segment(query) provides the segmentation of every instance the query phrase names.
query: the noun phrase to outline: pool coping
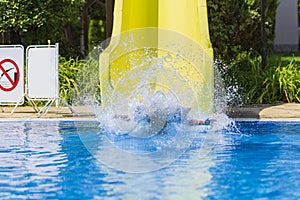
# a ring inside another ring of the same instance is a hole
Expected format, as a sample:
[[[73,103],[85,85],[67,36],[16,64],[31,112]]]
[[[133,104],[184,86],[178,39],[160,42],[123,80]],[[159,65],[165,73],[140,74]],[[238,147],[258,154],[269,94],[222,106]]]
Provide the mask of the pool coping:
[[[0,118],[0,122],[13,121],[17,121],[15,122],[22,121],[95,121],[96,123],[97,119],[95,118]]]
[[[274,105],[268,104],[259,104],[240,106],[236,106],[230,107],[227,111],[227,115],[231,118],[248,118],[265,119],[269,119],[267,120],[274,119],[296,119],[294,120],[300,119],[300,104],[294,103],[284,103],[282,104],[278,104]]]
[[[253,121],[262,122],[267,122],[271,121],[276,122],[300,122],[300,118],[230,118],[234,121],[243,122],[255,122]]]
[[[287,103],[283,104],[279,104],[275,105],[265,104],[247,105],[241,106],[233,106],[228,108],[226,114],[234,120],[239,121],[244,121],[248,120],[253,121],[261,121],[265,120],[270,121],[300,121],[300,104],[292,103]],[[36,113],[32,107],[25,107],[27,106],[18,107],[14,113],[10,114],[13,108],[12,106],[6,106],[4,107],[0,107],[0,121],[7,120],[13,120],[17,119],[28,120],[37,119],[41,120],[43,119],[47,119],[76,120],[96,120],[96,119],[93,113],[87,111],[87,107],[74,107],[77,113],[75,116],[68,107],[51,107],[46,115],[40,116]]]
[[[95,118],[1,118],[0,121],[1,122],[17,121],[15,122],[21,121],[61,121],[77,121],[79,122],[84,121],[91,122],[95,122],[98,120]],[[264,119],[256,118],[230,118],[234,121],[241,122],[267,122],[271,121],[278,122],[300,122],[300,118],[262,118]]]

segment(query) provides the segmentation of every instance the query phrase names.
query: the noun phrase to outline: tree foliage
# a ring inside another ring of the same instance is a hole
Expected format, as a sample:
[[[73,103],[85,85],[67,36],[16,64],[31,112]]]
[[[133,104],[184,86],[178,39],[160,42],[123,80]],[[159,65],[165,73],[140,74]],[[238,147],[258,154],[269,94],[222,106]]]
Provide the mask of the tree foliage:
[[[20,43],[25,45],[34,44],[46,44],[49,39],[52,43],[59,42],[61,47],[61,53],[66,56],[77,55],[76,51],[79,51],[80,41],[81,22],[80,19],[83,6],[89,0],[0,0],[0,38],[2,33],[10,33],[10,43]],[[207,0],[209,20],[210,35],[213,45],[216,58],[226,61],[236,58],[240,51],[255,51],[259,52],[261,47],[260,26],[260,0]],[[274,39],[274,32],[275,16],[277,5],[277,0],[264,0],[266,4],[266,26],[268,47],[271,47]],[[98,6],[91,6],[89,9],[89,19],[100,20],[105,20],[105,12]],[[97,30],[96,26],[93,30]]]
[[[104,20],[91,19],[89,23],[89,33],[88,31],[89,45],[90,51],[93,50],[94,47],[98,45],[100,45],[101,42],[105,40],[105,25],[103,21]]]
[[[23,43],[24,45],[33,44],[47,44],[47,41],[58,42],[62,44],[62,46],[67,45],[65,39],[66,24],[70,23],[75,26],[80,22],[80,13],[84,0],[10,0],[2,0],[0,3],[0,33],[10,33],[10,43]]]
[[[25,0],[27,1],[19,0],[7,0],[5,1],[0,1],[0,5],[1,11],[0,15],[2,19],[0,22],[0,31],[5,31],[5,29],[10,29],[10,30],[26,32],[32,27],[39,27],[47,25],[51,25],[60,26],[65,24],[63,23],[69,22],[77,18],[83,3],[83,0]]]
[[[213,45],[216,58],[226,62],[230,62],[237,57],[240,52],[247,51],[252,51],[261,52],[261,27],[260,0],[207,0],[210,34]],[[272,48],[274,37],[275,17],[278,4],[278,0],[264,0],[265,4],[265,11],[266,21],[265,25],[266,29],[266,34],[268,49]]]

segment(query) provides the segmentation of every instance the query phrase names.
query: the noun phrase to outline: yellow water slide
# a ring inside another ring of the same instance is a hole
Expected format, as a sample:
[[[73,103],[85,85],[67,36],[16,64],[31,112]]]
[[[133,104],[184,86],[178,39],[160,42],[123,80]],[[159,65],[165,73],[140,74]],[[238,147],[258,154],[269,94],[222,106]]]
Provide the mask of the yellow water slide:
[[[206,0],[116,0],[115,3],[112,37],[109,45],[100,56],[100,82],[102,102],[102,107],[118,105],[124,105],[123,112],[133,98],[142,98],[142,88],[149,86],[148,90],[160,90],[172,93],[182,105],[192,108],[192,113],[212,114],[213,110],[213,84],[214,80],[212,47],[210,41],[208,28],[207,9]]]

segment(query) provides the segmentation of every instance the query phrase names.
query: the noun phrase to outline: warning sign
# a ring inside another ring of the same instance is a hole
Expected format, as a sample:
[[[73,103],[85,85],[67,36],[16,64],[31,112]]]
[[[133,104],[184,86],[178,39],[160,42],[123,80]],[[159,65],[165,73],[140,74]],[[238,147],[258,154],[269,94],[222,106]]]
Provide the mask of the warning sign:
[[[24,49],[22,45],[0,45],[0,105],[9,105],[22,103],[24,98]]]
[[[14,89],[15,89],[18,84],[20,77],[20,73],[19,68],[16,63],[16,62],[11,59],[5,59],[1,61],[0,62],[0,90],[2,90],[8,92],[13,90]]]

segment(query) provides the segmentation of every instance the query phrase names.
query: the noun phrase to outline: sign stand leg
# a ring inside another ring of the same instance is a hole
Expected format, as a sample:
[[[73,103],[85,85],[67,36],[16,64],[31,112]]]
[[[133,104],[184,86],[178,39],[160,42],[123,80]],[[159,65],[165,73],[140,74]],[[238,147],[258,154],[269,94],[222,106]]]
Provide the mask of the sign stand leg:
[[[73,115],[78,116],[79,115],[73,107],[67,103],[65,99],[61,98],[59,98],[58,102],[61,101],[62,101],[65,106],[67,106]]]
[[[27,95],[25,94],[17,103],[14,107],[10,114],[12,115],[20,104],[22,103],[24,99],[27,99],[29,103],[30,103],[32,107],[35,111],[35,112],[39,112],[40,111],[39,109],[34,102],[30,99],[29,99]]]
[[[50,100],[49,100],[45,106],[38,112],[38,117],[40,117],[47,114],[47,113],[54,102],[56,102],[56,107],[58,107],[60,101],[62,101],[63,104],[68,107],[72,114],[78,116],[78,114],[72,106],[67,103],[65,99],[59,98],[55,98]]]
[[[26,95],[24,95],[18,102],[14,107],[12,111],[11,112],[11,116],[14,113],[17,108],[23,101],[25,99],[30,103],[32,107],[38,115],[38,117],[43,117],[41,116],[46,115],[53,103],[56,102],[56,106],[58,106],[60,101],[66,106],[67,106],[73,115],[78,116],[78,114],[72,106],[67,103],[65,99],[60,98],[56,98],[50,99],[42,109],[39,109],[33,100],[31,99]],[[1,107],[0,107],[2,112],[4,112],[3,108]]]
[[[25,96],[26,99],[26,96],[25,95],[23,96],[22,97],[17,103],[14,107],[10,114],[12,115],[20,104],[23,102]]]
[[[35,101],[33,101],[28,98],[27,99],[28,101],[36,112],[39,112],[40,110],[34,102]]]
[[[52,105],[54,103],[55,99],[50,99],[52,100],[49,100],[46,104],[38,113],[38,117],[40,117],[46,114],[47,114],[48,111]]]

